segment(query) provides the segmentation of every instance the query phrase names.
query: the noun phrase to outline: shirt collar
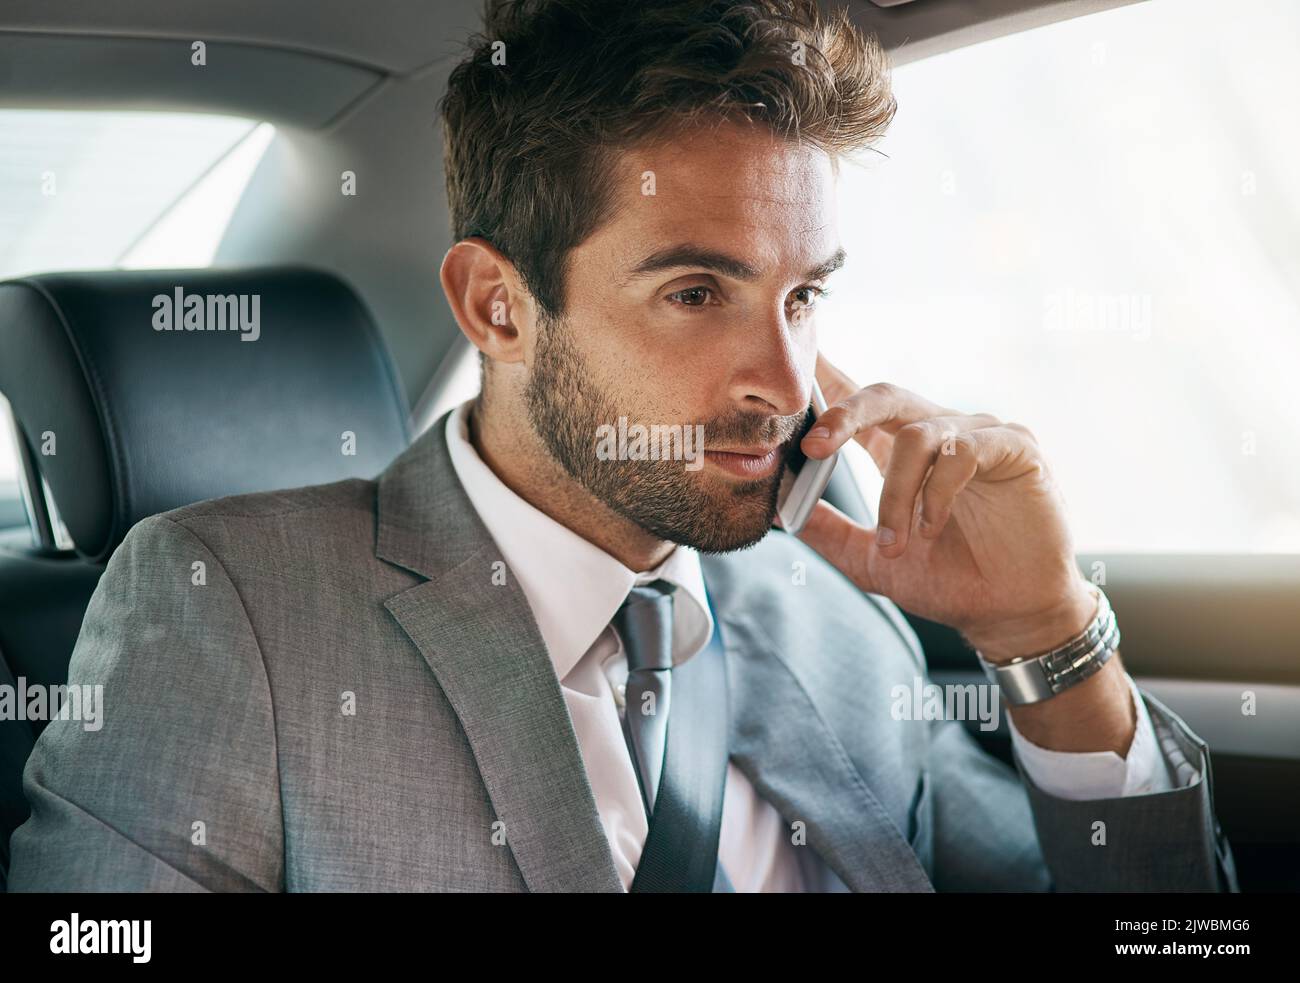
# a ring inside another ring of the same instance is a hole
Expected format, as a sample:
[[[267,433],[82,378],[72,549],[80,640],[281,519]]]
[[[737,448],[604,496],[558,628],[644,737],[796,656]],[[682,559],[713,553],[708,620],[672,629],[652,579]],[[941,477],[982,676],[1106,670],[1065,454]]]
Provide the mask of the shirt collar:
[[[473,400],[464,403],[448,416],[446,434],[452,465],[469,498],[501,552],[510,574],[515,577],[531,608],[558,677],[562,681],[609,624],[632,588],[661,578],[677,586],[673,603],[673,659],[676,666],[703,650],[715,629],[707,601],[699,555],[693,548],[678,544],[661,564],[651,571],[637,572],[528,503],[503,483],[481,458],[469,439],[468,418]]]

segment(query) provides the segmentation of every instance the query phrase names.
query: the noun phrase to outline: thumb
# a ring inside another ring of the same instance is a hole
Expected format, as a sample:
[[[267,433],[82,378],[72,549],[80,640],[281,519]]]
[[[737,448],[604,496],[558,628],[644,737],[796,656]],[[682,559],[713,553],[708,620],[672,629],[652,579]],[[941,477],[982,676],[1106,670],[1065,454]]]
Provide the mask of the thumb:
[[[867,561],[875,541],[875,530],[866,528],[824,500],[820,500],[804,527],[797,536],[850,579],[859,589],[871,593],[879,593],[869,571]]]

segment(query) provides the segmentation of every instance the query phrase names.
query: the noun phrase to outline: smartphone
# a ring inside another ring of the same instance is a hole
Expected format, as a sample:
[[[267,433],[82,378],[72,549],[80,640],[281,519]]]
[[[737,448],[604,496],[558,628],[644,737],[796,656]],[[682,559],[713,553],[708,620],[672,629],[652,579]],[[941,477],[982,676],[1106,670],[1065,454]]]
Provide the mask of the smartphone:
[[[783,529],[793,535],[802,530],[827,486],[839,458],[840,451],[823,460],[810,459],[797,451],[784,473],[779,491],[777,512]],[[815,421],[827,408],[822,392],[814,379],[812,387],[812,403],[799,439],[811,429]]]

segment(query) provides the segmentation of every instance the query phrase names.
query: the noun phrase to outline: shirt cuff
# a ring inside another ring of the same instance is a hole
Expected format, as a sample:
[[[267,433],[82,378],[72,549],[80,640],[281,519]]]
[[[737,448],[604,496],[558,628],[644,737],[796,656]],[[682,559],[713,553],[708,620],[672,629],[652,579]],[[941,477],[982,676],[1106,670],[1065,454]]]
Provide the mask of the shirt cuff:
[[[1038,788],[1051,795],[1068,800],[1103,799],[1170,791],[1173,787],[1147,708],[1135,683],[1126,672],[1136,714],[1135,736],[1125,759],[1112,751],[1082,752],[1065,752],[1043,748],[1031,742],[1018,731],[1010,714],[1008,720],[1013,746],[1026,774]]]

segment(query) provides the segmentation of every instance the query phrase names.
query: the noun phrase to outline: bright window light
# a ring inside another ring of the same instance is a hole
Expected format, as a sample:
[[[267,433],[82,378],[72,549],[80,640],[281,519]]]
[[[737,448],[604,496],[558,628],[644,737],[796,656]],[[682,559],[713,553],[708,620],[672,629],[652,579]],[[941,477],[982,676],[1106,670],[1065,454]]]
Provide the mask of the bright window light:
[[[211,265],[234,210],[257,165],[275,133],[274,126],[264,123],[253,128],[196,181],[183,198],[161,216],[121,257],[117,265],[131,269],[201,267]]]
[[[0,201],[0,276],[124,265],[207,266],[272,129],[246,119],[198,114],[23,110],[0,110]]]
[[[881,153],[840,171],[840,232],[850,258],[819,318],[820,347],[862,385],[889,380],[963,412],[985,411],[1030,426],[1044,446],[1069,506],[1081,552],[1300,552],[1300,392],[1294,377],[1300,361],[1300,171],[1299,59],[1300,7],[1284,1],[1236,4],[1230,17],[1208,0],[1153,0],[1067,21],[902,66],[893,75],[900,109]]]

